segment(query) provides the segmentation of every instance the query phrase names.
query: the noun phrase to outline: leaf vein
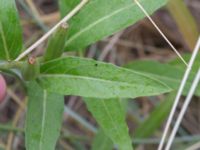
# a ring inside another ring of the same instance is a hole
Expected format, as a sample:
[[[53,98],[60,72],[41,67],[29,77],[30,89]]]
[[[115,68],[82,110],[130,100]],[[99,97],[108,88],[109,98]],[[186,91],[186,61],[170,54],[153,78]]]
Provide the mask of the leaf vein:
[[[10,57],[7,44],[5,37],[5,33],[4,33],[2,24],[0,21],[0,32],[3,43],[3,45],[5,53],[7,60],[10,60]]]
[[[39,147],[39,149],[42,150],[43,144],[43,139],[45,126],[46,118],[46,104],[47,96],[47,92],[48,91],[44,90],[43,99],[42,114],[42,122],[41,126],[42,124],[41,133]]]
[[[104,17],[103,17],[95,22],[88,26],[85,27],[87,28],[85,28],[79,32],[78,32],[67,41],[65,45],[69,45],[69,43],[70,43],[78,37],[83,33],[89,30],[93,27],[99,23],[103,22],[104,20],[108,19],[113,16],[121,12],[134,6],[136,4],[134,3],[131,4],[125,7],[119,9],[115,11],[109,15],[108,15]]]
[[[109,112],[108,108],[107,108],[105,103],[104,100],[101,100],[101,102],[102,102],[107,114],[108,114],[108,116],[110,119],[114,127],[115,132],[116,131],[118,138],[118,140],[119,138],[121,142],[122,141],[120,133],[118,131],[118,127],[114,124],[116,124],[112,117],[112,116]]]

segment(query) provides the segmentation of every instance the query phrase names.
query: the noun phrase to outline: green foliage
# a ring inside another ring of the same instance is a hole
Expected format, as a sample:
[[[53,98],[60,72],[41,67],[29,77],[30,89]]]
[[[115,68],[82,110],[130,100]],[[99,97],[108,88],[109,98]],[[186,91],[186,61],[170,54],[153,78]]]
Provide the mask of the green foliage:
[[[59,5],[61,16],[63,17],[71,11],[74,7],[80,3],[80,0],[59,0]]]
[[[66,58],[61,58],[45,63],[41,66],[41,74],[38,79],[39,83],[46,89],[60,94],[71,95],[76,95],[85,97],[108,98],[122,97],[129,98],[133,98],[141,96],[145,96],[156,95],[167,92],[171,91],[171,89],[165,85],[163,83],[138,72],[136,72],[126,69],[115,66],[114,65],[96,61],[91,59],[80,58],[74,57],[64,57]]]
[[[98,134],[93,145],[93,149],[109,149],[113,146],[112,142],[118,146],[122,150],[132,150],[131,140],[128,133],[128,128],[125,119],[125,111],[118,98],[133,98],[143,96],[147,96],[156,95],[172,91],[168,86],[177,89],[161,78],[165,74],[155,75],[151,75],[147,72],[127,69],[110,64],[96,61],[91,59],[72,57],[59,58],[62,54],[64,50],[79,50],[84,48],[90,44],[125,28],[139,20],[144,18],[144,14],[132,0],[92,0],[75,16],[69,22],[70,27],[68,32],[62,28],[58,29],[56,33],[50,39],[43,59],[37,59],[36,63],[29,64],[25,61],[17,62],[7,62],[14,59],[20,54],[22,47],[22,35],[17,12],[14,0],[0,0],[0,59],[8,61],[0,64],[1,70],[19,68],[24,79],[29,80],[27,83],[27,88],[29,99],[26,120],[26,150],[50,150],[55,148],[56,142],[59,135],[64,104],[63,95],[76,95],[86,97],[90,97],[85,100],[88,108],[96,119],[103,131]],[[149,13],[152,13],[166,3],[166,0],[139,0]],[[80,2],[80,0],[59,0],[62,16],[66,14]],[[99,146],[99,141],[102,141],[102,145]],[[148,64],[146,67],[148,71]]]
[[[54,150],[57,139],[59,136],[61,125],[64,106],[64,99],[62,95],[58,95],[53,93],[50,93],[45,90],[42,89],[35,81],[31,81],[31,82],[27,84],[29,100],[28,103],[28,109],[26,119],[26,149],[29,150]]]
[[[45,54],[44,55],[44,61],[49,61],[56,58],[60,57],[62,55],[63,51],[66,38],[66,35],[68,26],[67,24],[63,24],[51,38],[49,39]]]
[[[186,69],[186,66],[183,64],[182,63],[180,60],[181,59],[176,58],[172,60],[168,63],[171,65],[176,67],[177,68]],[[199,53],[196,58],[193,65],[192,70],[193,73],[197,73],[198,70],[200,65],[200,60],[199,62],[200,58],[200,53]],[[188,63],[191,57],[191,54],[187,54],[183,55],[183,57]]]
[[[34,80],[40,73],[40,67],[39,60],[32,58],[30,58],[28,62],[24,63],[23,69],[22,72],[22,76],[25,78],[23,79],[27,81]],[[32,61],[34,62],[29,62]]]
[[[118,31],[123,29],[131,25],[141,19],[144,18],[144,14],[139,8],[133,0],[91,0],[76,16],[72,18],[69,22],[70,27],[65,46],[65,50],[79,50],[84,48],[90,44],[95,42]],[[153,13],[157,9],[166,4],[166,0],[140,0],[140,2],[145,8],[149,13]],[[69,0],[60,0],[60,4],[63,14],[65,14],[65,10],[69,11],[69,8],[73,8],[77,1],[73,2]]]
[[[3,60],[14,60],[20,53],[22,49],[22,33],[20,25],[17,11],[15,3],[15,0],[0,0],[0,59]]]
[[[125,112],[123,108],[119,99],[98,99],[90,98],[92,99],[85,98],[85,101],[89,110],[93,115],[101,127],[104,132],[113,142],[113,143],[117,144],[120,150],[131,150],[132,148],[132,142],[130,137],[129,136],[128,132],[128,128],[125,122]]]
[[[95,137],[95,138],[92,144],[92,150],[112,150],[113,148],[113,143],[110,138],[106,136],[106,134],[102,131],[104,130],[99,130]]]
[[[181,67],[177,68],[177,67],[167,64],[163,64],[155,61],[134,61],[124,66],[127,68],[132,69],[135,71],[137,71],[142,72],[150,77],[160,80],[168,86],[175,90],[177,90],[183,77],[185,71],[183,70],[186,70]],[[194,65],[194,69],[189,78],[183,93],[186,95],[191,85],[193,79],[195,75],[194,71],[196,65]],[[196,95],[200,96],[200,84],[195,93]],[[179,62],[178,64],[180,64]]]

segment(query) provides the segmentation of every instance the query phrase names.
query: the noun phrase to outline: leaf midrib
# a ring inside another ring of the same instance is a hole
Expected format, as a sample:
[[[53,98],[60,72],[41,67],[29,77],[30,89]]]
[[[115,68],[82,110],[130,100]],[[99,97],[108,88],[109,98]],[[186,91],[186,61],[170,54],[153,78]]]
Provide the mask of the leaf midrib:
[[[116,131],[118,138],[118,139],[122,139],[119,141],[123,141],[119,132],[118,133],[118,128],[115,123],[113,119],[111,114],[109,112],[108,108],[107,108],[105,103],[104,100],[99,100],[102,102],[106,112],[112,123],[114,127],[115,132]]]
[[[76,75],[62,74],[43,74],[38,78],[43,77],[56,77],[54,76],[61,77],[76,78],[88,80],[98,81],[112,83],[124,84],[124,85],[126,84],[128,86],[133,86],[133,82],[131,85],[129,82],[122,81],[108,80],[100,78],[89,77]],[[159,84],[163,85],[163,87],[165,86],[166,88],[170,88],[171,89],[170,87],[166,86],[166,85],[161,83],[160,81]],[[139,85],[141,85],[140,83]],[[155,81],[156,83],[156,80]]]
[[[44,131],[45,127],[46,117],[46,104],[47,96],[47,92],[48,91],[44,90],[43,94],[43,98],[42,113],[42,120],[41,129],[41,133],[39,143],[39,150],[42,150],[43,144]]]
[[[148,75],[144,72],[140,72],[126,68],[122,68],[119,67],[112,64],[113,66],[118,68],[118,69],[120,68],[122,71],[122,69],[129,72],[129,73],[133,73],[148,79],[163,85],[164,86],[169,88],[168,85],[167,85],[159,80],[156,79],[152,77],[148,77]],[[44,71],[43,72],[43,73],[47,73],[48,71],[53,69],[59,67],[59,65],[61,64],[57,63],[53,65],[51,65],[48,67],[49,68]],[[70,59],[71,58],[77,59],[77,57],[72,57],[72,56],[70,57],[65,57],[61,59],[59,58],[56,59],[48,62],[49,63],[44,63],[43,65],[50,63],[51,63],[55,62],[59,60],[63,60],[63,61],[68,58]],[[64,72],[66,73],[70,70],[72,70],[72,68],[75,69],[81,66],[87,66],[87,65],[82,65],[74,67],[71,68]],[[94,60],[92,59],[87,59],[92,61]],[[103,61],[102,63],[101,61],[102,65],[104,65]],[[73,76],[77,76],[79,75],[75,75]],[[98,63],[100,62],[95,62]],[[93,78],[96,79],[98,78]],[[102,77],[101,79],[103,80]],[[81,59],[80,57],[79,59]],[[89,64],[88,67],[89,66],[90,66]],[[117,80],[116,82],[118,82]]]
[[[7,60],[10,60],[10,57],[7,44],[5,37],[5,34],[3,30],[2,22],[0,20],[0,33],[3,43],[4,50],[6,57]]]
[[[65,44],[66,47],[68,45],[83,33],[89,30],[93,27],[99,23],[104,21],[104,20],[108,19],[117,14],[136,5],[134,2],[129,5],[125,7],[118,9],[109,15],[103,17],[98,20],[95,21],[97,22],[94,22],[88,26],[85,27],[87,28],[84,28],[75,34],[70,38],[69,38]]]

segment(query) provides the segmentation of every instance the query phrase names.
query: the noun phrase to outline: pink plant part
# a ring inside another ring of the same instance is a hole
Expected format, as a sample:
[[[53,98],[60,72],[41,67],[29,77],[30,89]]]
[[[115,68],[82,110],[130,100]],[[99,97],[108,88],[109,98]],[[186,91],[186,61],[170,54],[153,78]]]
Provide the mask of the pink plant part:
[[[0,103],[3,101],[6,94],[6,86],[7,88],[5,80],[1,74],[0,77]]]

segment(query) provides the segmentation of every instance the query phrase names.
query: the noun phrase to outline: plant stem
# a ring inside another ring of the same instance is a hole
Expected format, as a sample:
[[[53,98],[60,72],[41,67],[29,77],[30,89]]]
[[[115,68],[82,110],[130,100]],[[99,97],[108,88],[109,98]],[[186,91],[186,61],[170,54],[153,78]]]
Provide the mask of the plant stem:
[[[80,4],[79,4],[68,14],[59,22],[49,31],[44,35],[37,41],[31,46],[16,58],[15,61],[19,61],[20,60],[35,49],[35,48],[48,38],[50,36],[64,23],[65,23],[74,16],[77,12],[81,10],[81,8],[90,0],[82,0]]]
[[[191,70],[197,55],[199,51],[200,43],[200,35],[196,45],[192,55],[189,62],[189,65],[185,72],[183,77],[177,94],[173,105],[170,113],[166,123],[164,131],[162,136],[161,141],[159,145],[158,150],[162,150],[164,145],[165,140],[169,131],[170,125],[174,116],[177,107],[181,96],[184,89],[186,83],[190,74]]]
[[[9,125],[1,125],[0,123],[0,130],[9,131],[20,132],[24,132],[24,129],[20,128],[13,127]]]
[[[0,62],[0,70],[6,70],[14,68],[22,68],[24,63],[25,62],[21,62],[17,61],[19,62],[13,61],[9,62],[7,61],[5,62]]]
[[[190,104],[192,97],[193,96],[196,89],[199,83],[200,79],[200,67],[198,71],[198,72],[192,84],[191,89],[190,89],[188,94],[181,109],[181,110],[180,114],[179,114],[174,126],[172,130],[172,132],[169,138],[169,140],[166,146],[165,150],[169,150],[170,149],[176,134],[178,130],[180,125],[185,113],[187,110],[189,104]]]

